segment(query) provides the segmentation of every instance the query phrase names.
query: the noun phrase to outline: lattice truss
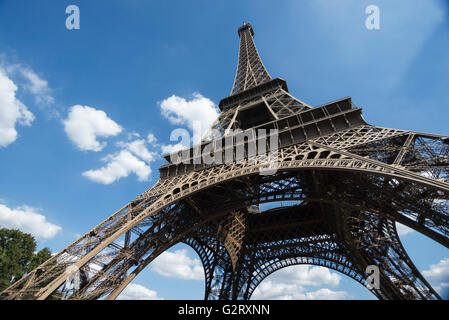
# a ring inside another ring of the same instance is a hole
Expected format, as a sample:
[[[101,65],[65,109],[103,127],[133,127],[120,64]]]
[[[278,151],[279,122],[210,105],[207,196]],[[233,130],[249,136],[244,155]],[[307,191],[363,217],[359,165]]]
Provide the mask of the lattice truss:
[[[240,40],[239,54],[238,65],[233,87],[230,94],[233,95],[271,80],[271,78],[264,65],[259,55],[253,39],[253,33],[251,25],[245,25],[239,30]]]
[[[366,286],[366,266],[378,265],[380,273],[380,289],[370,289],[378,299],[440,299],[438,295],[415,267],[402,246],[396,230],[396,221],[411,228],[449,248],[449,137],[372,126],[365,123],[351,122],[350,111],[342,109],[326,116],[333,119],[317,118],[316,123],[309,123],[302,142],[282,144],[277,153],[276,172],[270,175],[260,175],[265,165],[266,154],[232,163],[204,167],[159,179],[156,184],[0,294],[0,299],[45,299],[52,297],[67,299],[115,299],[130,282],[159,255],[174,245],[182,242],[192,247],[198,254],[203,264],[205,277],[205,299],[249,299],[260,282],[276,270],[292,265],[307,264],[323,266],[340,272]],[[244,98],[233,107],[222,112],[212,128],[224,135],[245,125],[240,114],[253,107],[264,108],[272,122],[310,111],[311,107],[290,95],[285,88],[278,87],[258,95]],[[271,80],[257,54],[250,27],[241,27],[239,61],[233,94]],[[249,209],[267,203],[276,203],[275,208],[261,211]],[[76,271],[79,275],[79,287],[71,281]],[[328,123],[326,131],[320,130],[319,121]],[[311,138],[306,132],[320,133]]]
[[[234,107],[223,111],[218,117],[204,137],[203,140],[210,140],[219,136],[226,136],[236,130],[242,128],[242,120],[238,117],[245,109],[253,108],[256,104],[260,108],[265,108],[269,115],[271,120],[279,120],[311,108],[310,106],[294,97],[291,94],[281,87],[254,98],[242,100],[241,103]]]
[[[449,248],[449,181],[448,176],[449,156],[448,138],[406,131],[362,125],[279,150],[279,169],[275,175],[267,176],[259,175],[260,164],[247,161],[214,167],[159,181],[154,186],[2,293],[1,298],[18,299],[44,299],[55,293],[67,299],[114,299],[138,273],[160,254],[178,242],[184,242],[192,246],[198,253],[205,269],[206,299],[248,299],[261,281],[271,273],[286,266],[305,263],[324,266],[341,272],[363,284],[366,278],[365,267],[372,264],[380,267],[382,277],[380,290],[371,290],[380,299],[426,299],[439,297],[414,266],[403,249],[397,234],[394,222],[399,222],[428,236],[443,245]],[[248,206],[276,201],[287,201],[294,204],[258,213],[248,213]],[[82,281],[80,290],[75,290],[65,281],[71,276],[66,272],[69,265],[80,269]]]

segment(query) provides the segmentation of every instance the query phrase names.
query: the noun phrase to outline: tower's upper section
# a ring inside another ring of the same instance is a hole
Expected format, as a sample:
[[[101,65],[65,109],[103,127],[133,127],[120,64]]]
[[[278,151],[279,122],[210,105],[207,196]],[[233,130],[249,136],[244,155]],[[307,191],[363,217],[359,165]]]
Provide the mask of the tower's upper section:
[[[240,42],[238,64],[234,84],[231,93],[233,95],[254,87],[271,80],[271,78],[260,58],[253,39],[254,33],[252,26],[248,22],[238,29],[238,33],[240,37]]]

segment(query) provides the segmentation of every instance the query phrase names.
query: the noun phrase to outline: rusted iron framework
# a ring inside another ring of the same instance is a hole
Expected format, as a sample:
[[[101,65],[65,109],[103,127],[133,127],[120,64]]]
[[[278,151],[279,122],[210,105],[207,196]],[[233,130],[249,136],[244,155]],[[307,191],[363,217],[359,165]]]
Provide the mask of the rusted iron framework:
[[[292,96],[284,80],[271,78],[261,61],[253,40],[254,32],[249,23],[239,28],[240,46],[237,71],[231,95],[220,102],[221,113],[211,128],[228,138],[233,129],[278,129],[278,171],[271,175],[259,175],[262,163],[246,158],[230,163],[216,165],[173,163],[167,155],[168,163],[160,168],[160,178],[155,185],[0,294],[1,299],[45,299],[56,292],[66,299],[114,299],[149,264],[159,255],[177,243],[186,243],[197,252],[203,264],[205,275],[205,299],[248,299],[262,280],[275,271],[291,265],[304,264],[323,266],[341,272],[364,285],[368,276],[365,270],[368,265],[378,265],[380,272],[380,289],[370,289],[379,299],[440,299],[438,294],[415,267],[402,246],[396,230],[396,222],[406,225],[449,248],[449,137],[410,131],[371,126],[363,119],[361,109],[353,105],[351,98],[346,98],[313,108]],[[81,271],[81,284],[79,289],[68,286],[66,280],[71,276],[66,270],[70,266]],[[267,210],[254,210],[254,206],[277,201],[275,208]],[[196,156],[192,147],[187,155],[192,159]]]

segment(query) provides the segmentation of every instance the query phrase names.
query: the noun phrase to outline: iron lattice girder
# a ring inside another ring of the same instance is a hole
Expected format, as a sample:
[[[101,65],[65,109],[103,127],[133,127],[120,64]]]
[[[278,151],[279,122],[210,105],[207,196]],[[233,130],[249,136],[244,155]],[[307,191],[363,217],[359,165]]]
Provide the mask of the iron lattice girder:
[[[64,263],[58,262],[58,258],[65,254],[67,256],[83,256],[82,250],[88,252],[97,247],[100,241],[98,239],[102,237],[106,237],[124,225],[123,220],[131,220],[140,217],[143,222],[142,212],[151,208],[159,201],[168,204],[201,190],[205,190],[214,186],[219,185],[217,179],[217,168],[210,168],[210,174],[205,170],[189,174],[184,177],[175,177],[177,182],[167,197],[157,197],[153,195],[145,200],[145,194],[135,200],[133,205],[126,206],[99,226],[80,239],[61,253],[53,260],[41,266],[44,275],[48,272],[47,276],[52,275],[50,271],[54,271],[54,276],[46,277],[40,280],[34,275],[32,279],[39,285],[54,278],[64,270],[61,266],[65,266],[70,265],[70,258]],[[339,169],[334,165],[339,162],[344,163],[345,170],[353,170],[358,172],[362,172],[367,168],[368,164],[356,165],[354,169],[351,163],[358,159],[351,159],[347,157],[348,151],[341,155],[341,159],[332,159],[332,156],[340,153],[326,153],[328,159],[320,159],[320,154],[328,150],[319,148],[309,144],[304,144],[301,146],[296,146],[287,148],[281,152],[280,167],[289,169],[302,168],[307,164],[311,168],[332,170]],[[326,138],[324,137],[318,142],[330,144],[336,143],[341,144],[341,137],[349,136],[357,136],[360,140],[362,144],[367,144],[368,139],[370,142],[380,141],[391,136],[407,134],[396,130],[383,129],[361,126],[338,134],[338,138],[332,135]],[[401,176],[402,169],[396,172],[397,169],[391,165],[375,161],[377,166],[369,166],[372,174],[382,174],[401,179],[408,177]],[[227,179],[222,179],[222,182],[235,180],[248,174],[258,174],[258,170],[246,170],[244,163],[238,166],[234,164],[234,171],[226,170],[220,171],[228,175]],[[447,190],[440,187],[447,185],[446,181],[436,184],[432,183],[435,179],[423,177],[418,175],[413,181],[423,182],[429,184],[429,188],[437,190],[443,191],[443,195],[438,196],[443,199],[447,199]],[[36,293],[36,289],[30,283],[26,292],[21,293],[25,297],[31,297]],[[188,187],[177,193],[173,192],[182,185],[188,185]],[[354,143],[350,143],[349,146],[354,148]],[[24,285],[26,278],[20,282]],[[302,160],[294,160],[299,156]],[[102,243],[105,247],[110,243]],[[236,169],[241,171],[236,175]],[[438,140],[446,141],[443,137]],[[298,161],[297,167],[293,164]],[[19,282],[15,284],[20,288]],[[314,159],[309,155],[314,154]],[[384,170],[386,166],[390,170]],[[155,213],[161,210],[155,209]],[[257,165],[252,165],[252,167],[257,167]],[[162,203],[158,208],[162,208]],[[86,264],[90,261],[86,259]],[[283,171],[284,170],[280,170],[280,175]],[[151,191],[146,194],[152,194]],[[127,231],[132,228],[126,228]],[[413,202],[412,198],[409,202]],[[92,255],[92,259],[96,255]],[[4,294],[8,294],[7,290]],[[204,177],[206,180],[202,181]],[[447,234],[445,236],[447,240]]]
[[[320,237],[316,236],[309,241],[291,240],[297,242],[290,245],[283,240],[265,247],[249,242],[245,247],[245,251],[240,258],[240,262],[233,274],[233,279],[222,279],[234,283],[233,287],[222,285],[222,290],[214,293],[215,297],[208,296],[207,298],[249,298],[256,287],[265,277],[280,268],[290,265],[304,263],[326,266],[344,273],[362,283],[366,276],[360,267],[372,263],[379,258],[371,253],[371,260],[355,259],[354,249],[349,246],[345,249],[345,244],[334,235]],[[382,291],[374,290],[374,294],[380,298],[400,299],[405,291],[408,297],[423,298],[434,298],[438,296],[422,278],[413,266],[400,245],[395,230],[390,230],[391,237],[387,237],[383,232],[383,239],[389,239],[380,244],[378,240],[373,242],[385,252],[393,243],[395,247],[392,252],[395,260],[389,259],[388,264],[377,261],[386,271],[382,278]],[[408,273],[399,272],[397,262],[408,266]],[[392,283],[392,275],[396,280]],[[357,256],[364,256],[360,252]],[[205,292],[214,292],[212,289]],[[375,240],[379,238],[376,234]],[[414,279],[409,281],[406,279]]]
[[[279,130],[277,173],[266,176],[258,174],[265,165],[260,159],[244,159],[231,163],[180,165],[172,163],[160,168],[161,176],[155,185],[0,294],[1,299],[44,299],[57,292],[67,299],[114,299],[139,272],[165,250],[180,242],[190,245],[200,256],[205,272],[205,299],[249,299],[259,283],[271,273],[286,266],[304,263],[328,267],[343,273],[363,284],[366,278],[365,267],[370,264],[379,265],[381,272],[381,289],[371,291],[381,299],[426,299],[440,298],[414,266],[400,244],[394,223],[398,221],[428,236],[449,248],[449,137],[370,126],[361,118],[361,109],[353,106],[349,97],[314,108],[290,95],[285,80],[271,78],[260,60],[254,44],[252,27],[248,24],[239,29],[240,41],[239,61],[232,95],[219,102],[222,112],[201,145],[209,144],[214,130],[229,137],[234,129],[275,129]],[[247,207],[275,201],[290,201],[292,205],[259,213],[249,212]],[[78,290],[64,285],[70,276],[66,267],[79,268],[82,278],[81,286]],[[188,153],[191,160],[195,158],[193,148]]]
[[[302,105],[281,88],[283,97],[269,96],[265,98],[249,102],[250,106],[238,107],[222,113],[212,127],[200,145],[165,156],[169,164],[161,167],[159,171],[161,178],[171,177],[218,164],[229,162],[229,160],[238,161],[239,138],[242,133],[229,134],[231,130],[245,129],[254,132],[243,145],[246,155],[250,145],[255,145],[258,150],[261,146],[255,141],[260,139],[259,130],[267,131],[266,138],[268,142],[267,149],[270,149],[270,130],[276,130],[276,139],[281,148],[298,144],[322,135],[366,124],[361,115],[361,109],[353,107],[351,98],[346,98],[311,109]],[[271,111],[266,111],[267,117],[261,124],[255,125],[249,129],[241,124],[239,116],[249,110],[250,114],[259,113],[261,108],[267,108]],[[213,146],[214,162],[206,165],[203,160],[206,148]],[[223,135],[213,140],[207,138],[212,129]],[[280,99],[287,101],[282,107],[276,106]],[[232,140],[231,151],[228,144]],[[179,161],[172,163],[173,157]],[[287,107],[289,112],[282,114]],[[228,153],[232,154],[229,159]],[[288,108],[289,103],[293,105]]]
[[[265,82],[271,80],[271,78],[263,64],[260,58],[253,40],[254,32],[250,24],[247,24],[239,28],[240,43],[238,65],[233,87],[231,91],[231,95],[241,92]]]

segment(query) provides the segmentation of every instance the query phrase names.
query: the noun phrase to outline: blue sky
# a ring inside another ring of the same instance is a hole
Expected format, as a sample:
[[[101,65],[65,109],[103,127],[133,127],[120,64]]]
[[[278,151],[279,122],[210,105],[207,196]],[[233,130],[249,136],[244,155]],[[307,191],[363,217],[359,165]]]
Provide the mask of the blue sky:
[[[364,118],[373,125],[448,135],[449,101],[449,4],[444,0],[388,1],[375,0],[313,1],[230,1],[52,0],[0,0],[0,225],[18,227],[37,236],[39,248],[47,246],[55,253],[154,184],[158,177],[158,168],[163,162],[160,154],[176,143],[169,140],[170,132],[177,127],[189,128],[189,122],[196,117],[207,123],[216,112],[216,104],[230,92],[236,68],[238,49],[237,28],[246,20],[254,26],[256,46],[271,76],[285,78],[292,94],[311,105],[317,105],[348,96],[363,109]],[[325,297],[373,299],[368,291],[353,281],[332,271],[305,267],[286,269],[267,278],[257,296],[263,298],[310,298]],[[137,277],[128,291],[128,297],[199,299],[204,295],[198,258],[187,246],[178,245],[160,260],[159,265],[173,260],[183,261],[184,268],[166,271],[154,264]],[[443,290],[441,277],[435,276],[440,269],[449,274],[449,251],[414,232],[402,236],[405,247],[420,270],[427,272],[429,281]],[[80,8],[80,30],[67,30],[65,8],[72,3]],[[380,8],[380,30],[367,30],[365,8],[372,3]]]

